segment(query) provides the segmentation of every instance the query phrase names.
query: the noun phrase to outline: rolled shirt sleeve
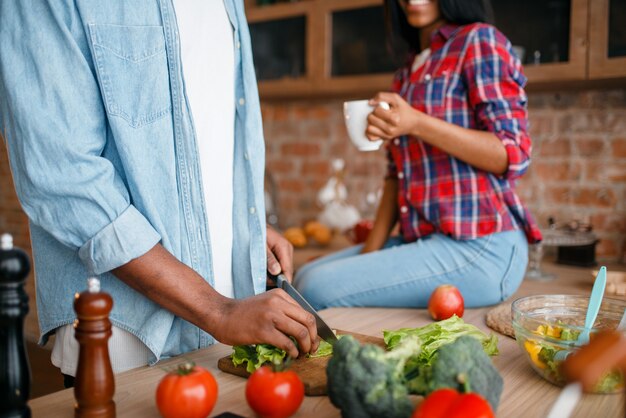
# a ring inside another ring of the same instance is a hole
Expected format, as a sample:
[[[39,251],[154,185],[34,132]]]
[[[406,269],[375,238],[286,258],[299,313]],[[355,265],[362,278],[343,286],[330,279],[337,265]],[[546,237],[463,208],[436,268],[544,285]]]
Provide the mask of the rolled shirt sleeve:
[[[0,1],[0,130],[8,148],[10,164],[18,197],[31,222],[44,229],[66,246],[76,250],[91,273],[98,274],[108,271],[144,254],[160,240],[160,236],[145,217],[133,206],[123,177],[103,155],[108,144],[106,118],[82,22],[75,9],[66,6],[61,2],[24,1]]]
[[[525,173],[530,164],[531,140],[527,131],[527,97],[524,90],[526,79],[522,72],[521,63],[512,50],[510,43],[505,36],[491,26],[479,25],[472,33],[463,67],[464,76],[468,83],[470,104],[475,110],[477,128],[494,133],[502,142],[508,155],[508,167],[503,176],[510,180],[518,178]]]

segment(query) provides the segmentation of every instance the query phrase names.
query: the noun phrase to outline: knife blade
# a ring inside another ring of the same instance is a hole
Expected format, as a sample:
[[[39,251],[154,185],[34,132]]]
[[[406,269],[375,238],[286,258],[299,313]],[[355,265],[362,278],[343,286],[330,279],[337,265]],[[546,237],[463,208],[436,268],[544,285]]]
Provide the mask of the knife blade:
[[[310,313],[315,317],[317,332],[322,339],[331,344],[337,341],[337,337],[332,330],[320,316],[317,312],[295,288],[289,282],[282,273],[276,276],[276,280],[277,286],[285,291],[290,296],[304,309]]]

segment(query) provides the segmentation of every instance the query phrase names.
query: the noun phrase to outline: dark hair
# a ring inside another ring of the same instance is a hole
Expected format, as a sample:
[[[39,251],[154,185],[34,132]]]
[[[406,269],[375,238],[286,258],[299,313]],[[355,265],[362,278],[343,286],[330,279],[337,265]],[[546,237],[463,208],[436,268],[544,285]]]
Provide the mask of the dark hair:
[[[413,27],[409,24],[403,11],[400,6],[398,0],[384,0],[386,26],[390,49],[393,51],[400,49],[406,50],[407,44],[410,51],[418,53],[421,49],[420,44],[419,29]],[[479,22],[489,23],[493,23],[493,11],[489,0],[438,0],[439,9],[443,17],[447,22],[455,24],[462,25]],[[404,49],[400,44],[405,43]]]

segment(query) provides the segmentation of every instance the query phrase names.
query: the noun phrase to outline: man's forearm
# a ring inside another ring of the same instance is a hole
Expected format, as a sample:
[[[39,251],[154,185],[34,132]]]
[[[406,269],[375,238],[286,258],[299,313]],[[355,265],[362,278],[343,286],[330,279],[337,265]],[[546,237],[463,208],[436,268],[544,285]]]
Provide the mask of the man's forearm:
[[[131,287],[174,314],[194,324],[207,332],[212,333],[212,324],[216,324],[220,311],[219,307],[229,300],[218,293],[195,271],[179,261],[161,245],[158,244],[145,254],[112,271],[114,275]]]
[[[249,298],[238,300],[224,297],[214,290],[204,279],[158,244],[142,256],[114,270],[113,273],[121,280],[153,301],[174,314],[194,324],[210,334],[222,343],[232,345],[268,343],[287,351],[293,357],[316,350],[318,345],[315,318],[303,309],[280,288]],[[297,340],[298,347],[292,340],[291,336]]]

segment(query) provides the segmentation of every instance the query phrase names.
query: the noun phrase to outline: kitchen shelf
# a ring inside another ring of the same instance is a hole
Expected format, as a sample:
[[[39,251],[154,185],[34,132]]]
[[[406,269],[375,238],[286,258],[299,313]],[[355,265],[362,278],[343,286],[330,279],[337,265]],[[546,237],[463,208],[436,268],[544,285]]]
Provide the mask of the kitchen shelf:
[[[394,71],[400,64],[387,55],[382,0],[306,0],[259,5],[256,0],[245,0],[256,63],[261,99],[330,97],[365,98],[378,91],[389,89]],[[621,85],[626,79],[626,37],[623,24],[617,22],[626,22],[626,0],[529,0],[522,2],[515,0],[493,0],[497,27],[516,45],[524,49],[524,71],[529,80],[529,89],[543,89],[558,86],[579,86],[599,80],[617,80]],[[296,20],[302,25],[300,31],[281,29],[279,25],[273,38],[271,22],[286,25]],[[279,63],[275,64],[284,70],[271,70],[271,48],[275,48]]]
[[[496,25],[511,41],[513,45],[518,45],[524,48],[524,72],[530,84],[545,82],[581,80],[586,79],[587,31],[588,0],[528,0],[521,2],[514,0],[498,0],[493,2],[495,13]]]
[[[626,0],[593,0],[591,4],[590,17],[590,37],[589,60],[590,64],[589,73],[591,79],[607,79],[625,76],[626,70]]]

